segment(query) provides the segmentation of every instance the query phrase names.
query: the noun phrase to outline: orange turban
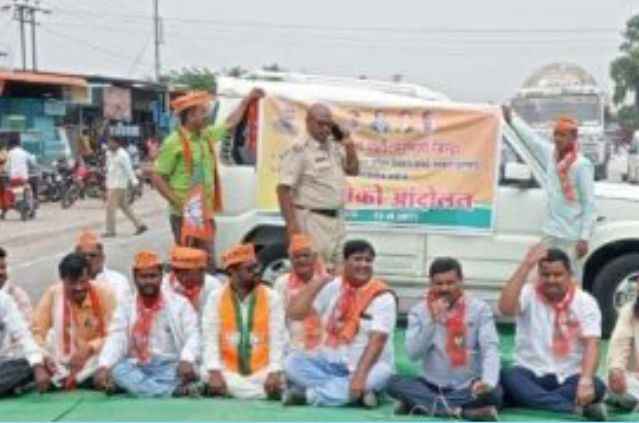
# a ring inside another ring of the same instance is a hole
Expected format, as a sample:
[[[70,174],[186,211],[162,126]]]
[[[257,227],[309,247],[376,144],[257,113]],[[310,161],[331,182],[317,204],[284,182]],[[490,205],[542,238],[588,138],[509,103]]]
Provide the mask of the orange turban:
[[[578,128],[578,123],[576,119],[566,116],[562,116],[557,119],[554,126],[554,132],[566,134],[577,132]]]
[[[135,257],[134,262],[133,268],[136,270],[153,268],[154,267],[163,266],[157,254],[151,251],[144,250],[137,253]]]
[[[89,229],[84,229],[79,235],[76,242],[77,247],[84,249],[91,249],[96,247],[101,242],[97,234],[93,231]]]
[[[222,259],[225,270],[234,265],[240,264],[256,260],[255,250],[253,244],[240,244],[231,248],[224,253]]]
[[[200,249],[176,246],[171,250],[171,264],[173,268],[182,269],[203,269],[207,267],[208,258],[207,253]]]
[[[293,254],[306,249],[312,249],[312,242],[310,237],[306,234],[296,234],[292,236],[289,247],[289,254]]]
[[[189,108],[200,105],[208,105],[215,97],[209,93],[205,91],[191,91],[175,99],[171,102],[171,106],[175,113],[179,113]]]

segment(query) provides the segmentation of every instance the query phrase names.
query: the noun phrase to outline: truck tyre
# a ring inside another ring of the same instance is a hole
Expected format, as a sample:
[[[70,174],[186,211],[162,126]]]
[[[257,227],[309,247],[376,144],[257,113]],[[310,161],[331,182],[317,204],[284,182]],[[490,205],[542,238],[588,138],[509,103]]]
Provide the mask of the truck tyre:
[[[278,277],[290,270],[290,261],[289,261],[285,245],[280,242],[265,245],[258,254],[258,258],[262,266],[262,280],[268,283],[272,286]]]
[[[602,336],[607,339],[611,334],[614,328],[616,322],[618,309],[624,304],[633,299],[632,294],[636,295],[636,285],[639,280],[639,253],[629,253],[621,256],[609,262],[600,270],[595,278],[593,286],[593,293],[599,304],[602,315]],[[624,284],[630,284],[628,287]],[[620,286],[623,282],[624,286]]]

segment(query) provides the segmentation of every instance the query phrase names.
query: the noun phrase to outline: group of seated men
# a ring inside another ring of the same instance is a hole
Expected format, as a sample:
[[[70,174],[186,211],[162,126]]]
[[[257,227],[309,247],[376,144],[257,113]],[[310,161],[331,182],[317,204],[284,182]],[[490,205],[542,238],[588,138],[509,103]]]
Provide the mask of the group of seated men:
[[[252,244],[239,244],[223,254],[224,282],[205,273],[208,257],[202,250],[175,246],[171,252],[169,273],[156,252],[140,251],[132,262],[133,291],[124,276],[106,268],[103,245],[94,233],[82,232],[73,251],[59,263],[59,282],[49,287],[33,311],[27,294],[7,276],[7,253],[0,248],[0,396],[14,395],[33,387],[42,392],[52,389],[96,388],[108,393],[125,392],[138,397],[225,396],[243,399],[280,399],[286,405],[343,406],[351,403],[373,408],[384,393],[396,400],[395,412],[472,420],[494,420],[503,405],[578,414],[589,420],[605,420],[607,403],[629,412],[637,408],[639,381],[634,364],[639,355],[639,304],[628,304],[621,312],[609,349],[608,388],[597,376],[601,317],[597,302],[579,287],[572,275],[570,258],[560,250],[534,246],[502,291],[498,306],[502,314],[516,318],[514,366],[502,370],[498,337],[493,314],[488,304],[464,291],[462,265],[454,258],[435,258],[429,269],[430,283],[422,299],[409,311],[405,345],[409,359],[422,362],[421,376],[412,377],[395,374],[393,335],[397,318],[397,298],[389,286],[373,276],[375,250],[367,241],[353,240],[344,245],[342,271],[338,277],[327,272],[306,235],[294,235],[288,248],[293,270],[276,281],[273,289],[260,281],[260,265]]]

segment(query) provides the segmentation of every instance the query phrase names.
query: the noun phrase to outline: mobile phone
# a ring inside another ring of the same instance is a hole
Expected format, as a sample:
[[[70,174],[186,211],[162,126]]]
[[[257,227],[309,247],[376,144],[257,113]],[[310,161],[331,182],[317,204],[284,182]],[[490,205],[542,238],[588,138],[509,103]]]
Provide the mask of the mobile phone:
[[[340,141],[344,138],[344,134],[340,127],[336,124],[334,122],[331,128],[331,132],[336,141]]]

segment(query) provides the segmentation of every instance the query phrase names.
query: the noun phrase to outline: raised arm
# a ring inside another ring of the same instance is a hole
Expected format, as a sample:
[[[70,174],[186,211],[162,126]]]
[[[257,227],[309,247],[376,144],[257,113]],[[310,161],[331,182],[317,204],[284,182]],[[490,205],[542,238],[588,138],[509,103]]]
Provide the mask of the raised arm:
[[[411,309],[408,316],[408,323],[406,332],[405,345],[408,356],[411,360],[417,360],[423,357],[428,349],[432,346],[436,325],[436,320],[432,319],[431,314],[427,309],[423,302],[420,302]]]
[[[343,141],[346,153],[344,168],[345,173],[349,176],[357,176],[359,173],[359,162],[357,153],[355,145],[353,141],[349,136]]]
[[[290,299],[290,302],[287,307],[287,316],[293,320],[303,320],[312,310],[315,299],[321,290],[330,282],[330,278],[314,278],[302,288],[297,295]]]
[[[547,248],[541,244],[537,244],[529,250],[524,260],[501,291],[498,307],[500,312],[506,316],[514,316],[518,314],[520,310],[519,298],[523,287],[526,283],[527,277],[530,272],[547,253]]]
[[[241,102],[238,106],[227,118],[224,125],[226,129],[230,130],[236,127],[242,120],[250,104],[254,101],[256,101],[265,96],[265,94],[263,90],[259,88],[254,88]]]

